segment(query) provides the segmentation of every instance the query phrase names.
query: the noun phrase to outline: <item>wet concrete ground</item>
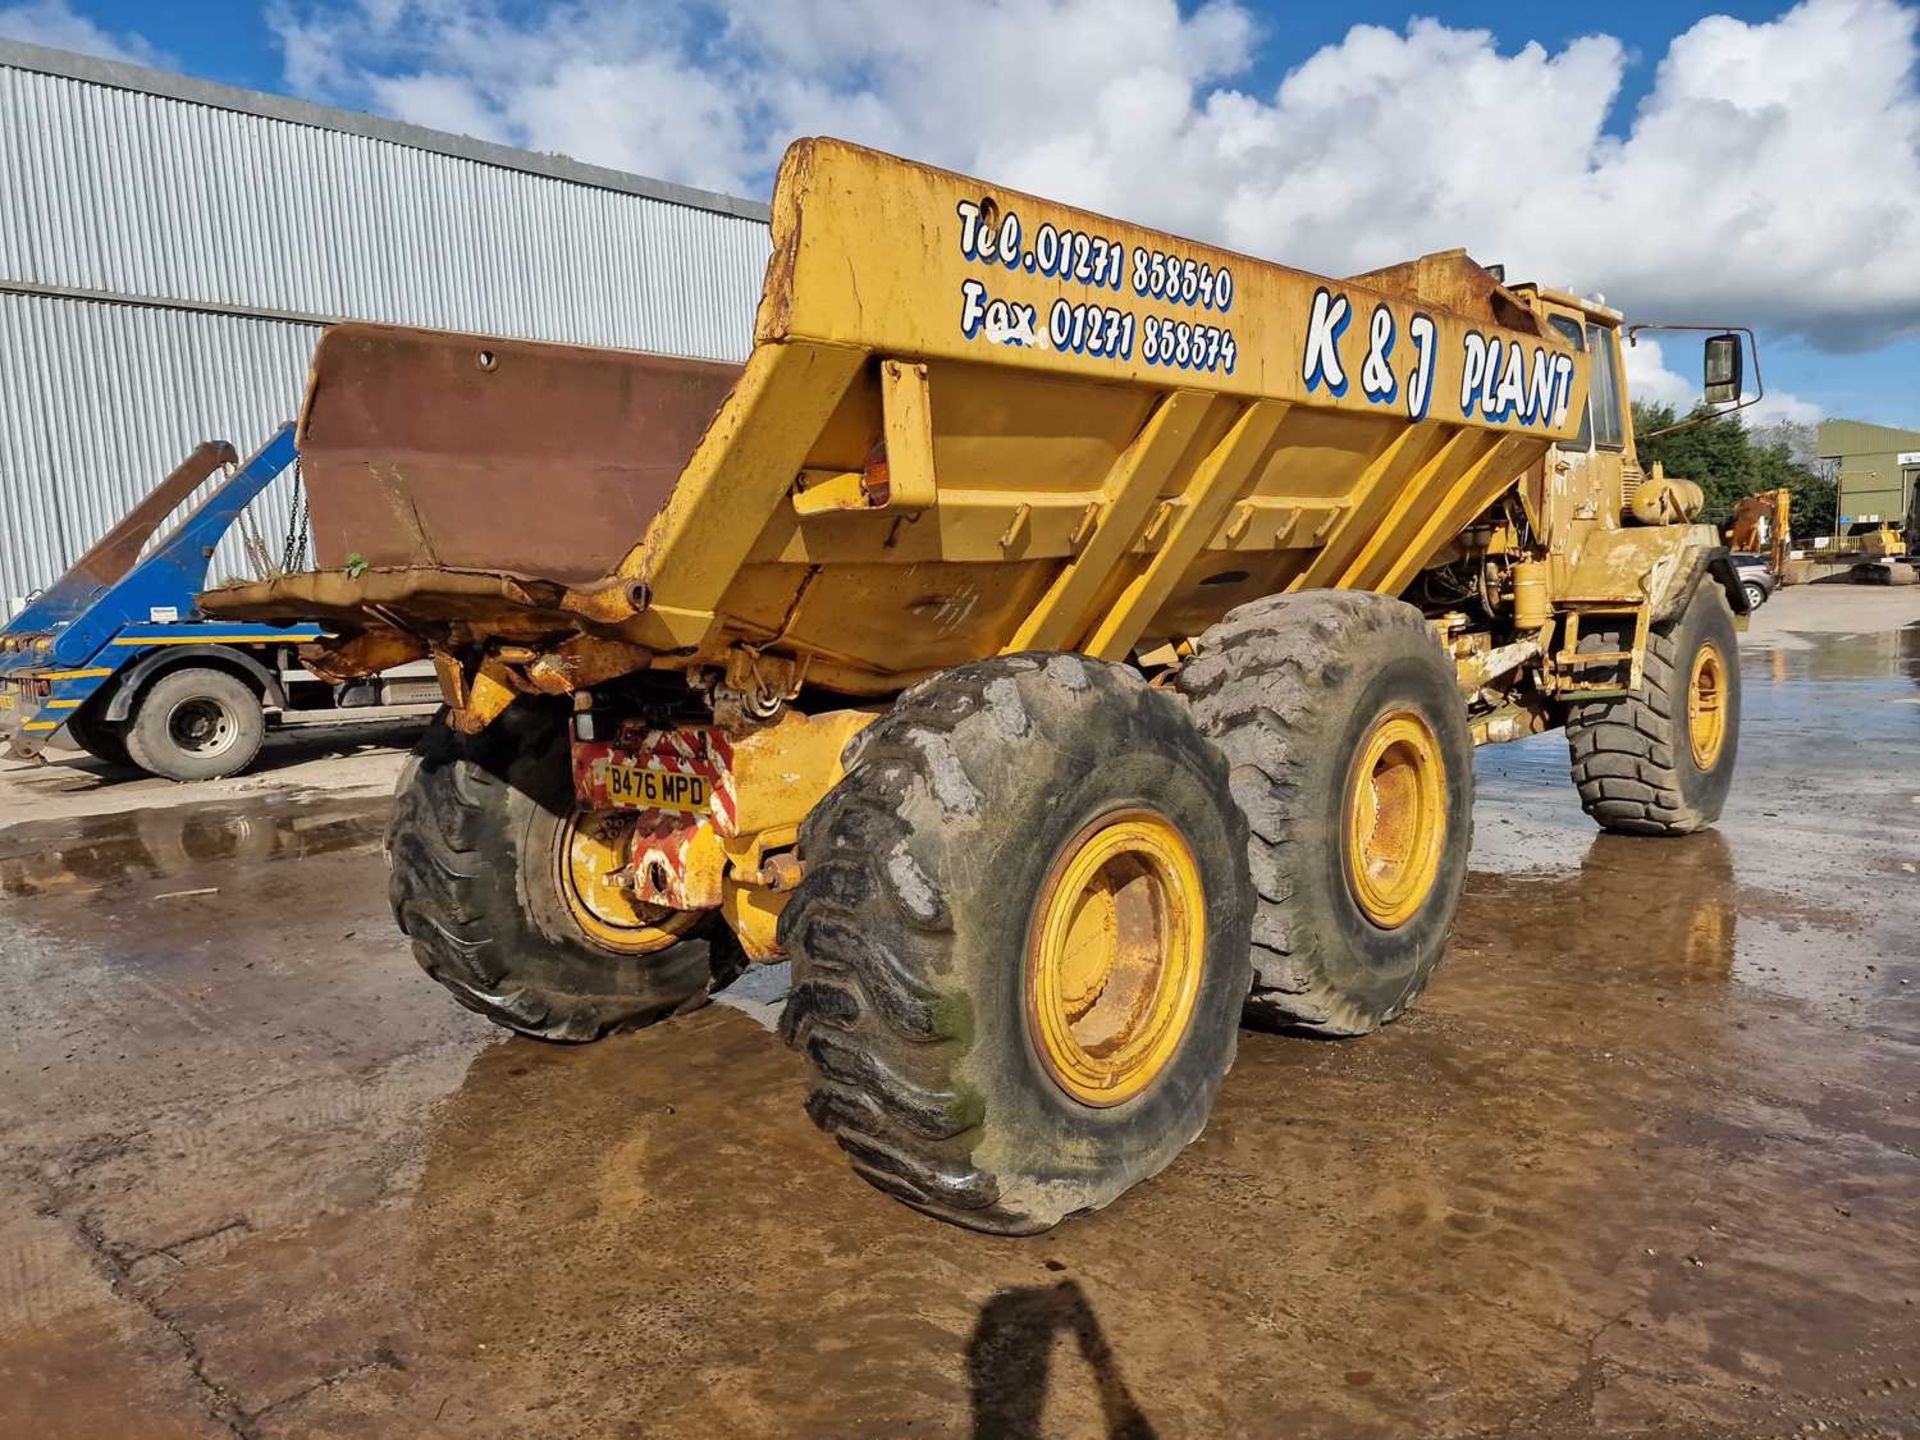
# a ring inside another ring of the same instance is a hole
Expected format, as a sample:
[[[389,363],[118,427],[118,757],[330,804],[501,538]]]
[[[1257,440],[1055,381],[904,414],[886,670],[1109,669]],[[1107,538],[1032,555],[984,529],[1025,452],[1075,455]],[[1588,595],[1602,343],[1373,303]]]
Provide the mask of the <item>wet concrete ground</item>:
[[[455,1007],[415,969],[384,913],[380,794],[295,781],[201,803],[169,789],[165,806],[0,827],[0,1282],[0,1437],[972,1435],[1727,1437],[1920,1435],[1920,595],[1790,590],[1765,611],[1745,647],[1746,719],[1735,802],[1717,833],[1671,842],[1598,838],[1575,805],[1558,736],[1483,752],[1474,874],[1449,961],[1417,1010],[1378,1036],[1335,1044],[1248,1033],[1210,1129],[1174,1168],[1103,1213],[1032,1240],[991,1240],[925,1220],[859,1184],[802,1114],[803,1068],[745,1009],[720,1006],[586,1049],[511,1039]],[[103,792],[82,770],[0,787],[0,824],[22,783]]]

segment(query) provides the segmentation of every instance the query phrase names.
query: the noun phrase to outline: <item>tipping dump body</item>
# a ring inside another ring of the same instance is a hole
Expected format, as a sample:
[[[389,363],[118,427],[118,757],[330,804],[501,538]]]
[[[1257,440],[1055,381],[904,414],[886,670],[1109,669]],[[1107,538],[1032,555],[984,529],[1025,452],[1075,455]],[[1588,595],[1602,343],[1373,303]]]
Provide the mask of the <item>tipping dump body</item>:
[[[372,568],[437,567],[504,571],[565,581],[588,581],[614,568],[664,502],[703,429],[741,372],[739,365],[523,342],[487,341],[443,333],[348,323],[330,330],[315,357],[300,441],[320,565],[340,569],[355,555]]]
[[[356,552],[368,565],[209,594],[208,610],[258,618],[320,615],[347,633],[395,622],[454,650],[504,638],[559,643],[573,633],[623,641],[658,669],[777,657],[811,683],[849,694],[886,694],[941,668],[1006,650],[1071,648],[1109,659],[1195,633],[1247,598],[1311,586],[1397,591],[1580,420],[1590,364],[1489,272],[1448,254],[1346,282],[1321,278],[843,144],[811,139],[789,150],[776,189],[770,262],[750,360],[737,377],[693,362],[347,326],[323,340],[299,436],[325,561]],[[710,396],[719,405],[668,493],[659,470]]]

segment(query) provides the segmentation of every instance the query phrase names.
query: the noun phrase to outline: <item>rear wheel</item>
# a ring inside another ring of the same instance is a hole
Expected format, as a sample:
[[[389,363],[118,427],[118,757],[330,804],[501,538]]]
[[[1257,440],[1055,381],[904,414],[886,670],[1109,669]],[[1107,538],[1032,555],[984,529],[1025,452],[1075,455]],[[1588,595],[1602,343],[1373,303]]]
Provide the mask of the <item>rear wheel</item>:
[[[1566,726],[1575,781],[1584,810],[1605,829],[1630,835],[1683,835],[1705,828],[1719,818],[1731,784],[1737,749],[1740,709],[1737,639],[1732,612],[1719,585],[1701,583],[1677,619],[1655,629],[1648,640],[1640,689],[1630,696],[1574,704]]]
[[[570,778],[565,711],[523,700],[476,737],[462,735],[437,722],[424,737],[400,780],[388,833],[391,907],[421,966],[466,1006],[509,1028],[549,1040],[584,1041],[660,1019],[737,977],[746,959],[716,911],[673,912],[639,904],[613,878],[624,866],[638,812],[577,810]]]
[[[161,676],[141,694],[124,738],[131,762],[154,774],[182,782],[220,778],[238,773],[255,759],[265,736],[265,719],[259,697],[244,681],[224,671],[190,666]]]
[[[795,973],[782,1031],[814,1067],[809,1112],[871,1184],[939,1217],[980,1230],[1027,1234],[1104,1205],[1166,1165],[1202,1130],[1233,1054],[1249,976],[1245,828],[1228,792],[1224,764],[1174,696],[1152,690],[1132,671],[1070,655],[1017,655],[960,667],[915,687],[851,745],[846,777],[808,816],[799,842],[807,871],[780,923]]]
[[[127,767],[132,765],[127,746],[127,738],[124,726],[100,719],[94,711],[97,707],[89,705],[82,708],[66,721],[66,731],[69,739],[91,756],[111,766]]]
[[[1443,954],[1464,882],[1472,823],[1472,745],[1453,667],[1418,609],[1371,592],[1320,592],[1271,597],[1239,607],[1203,635],[1177,679],[1202,729],[1228,756],[1234,797],[1248,818],[1251,879],[1259,897],[1253,923],[1254,984],[1247,1006],[1250,1021],[1336,1035],[1363,1034],[1396,1017],[1421,993]]]

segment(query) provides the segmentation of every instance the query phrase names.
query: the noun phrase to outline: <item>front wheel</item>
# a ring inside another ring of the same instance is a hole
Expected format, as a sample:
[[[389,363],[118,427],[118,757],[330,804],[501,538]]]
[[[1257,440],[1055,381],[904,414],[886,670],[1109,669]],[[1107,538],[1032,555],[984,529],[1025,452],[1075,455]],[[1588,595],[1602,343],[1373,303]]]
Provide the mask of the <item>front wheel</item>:
[[[1656,628],[1648,638],[1641,687],[1630,696],[1575,703],[1567,720],[1573,775],[1584,810],[1603,828],[1618,833],[1661,836],[1692,834],[1719,819],[1731,784],[1737,749],[1740,709],[1737,639],[1732,612],[1719,585],[1700,583],[1679,617]]]
[[[392,910],[421,967],[467,1007],[508,1028],[543,1039],[576,1042],[655,1022],[737,976],[746,958],[717,912],[670,912],[636,903],[613,879],[624,865],[638,812],[576,810],[568,760],[566,713],[554,707],[521,700],[476,737],[457,734],[442,721],[432,725],[400,778],[387,840]]]
[[[133,763],[158,776],[183,782],[220,778],[239,773],[255,760],[265,736],[265,718],[259,696],[244,681],[222,670],[191,667],[165,673],[140,695],[134,715],[125,732],[126,751]]]
[[[1754,581],[1743,582],[1743,587],[1747,600],[1749,613],[1756,611],[1769,599],[1767,590],[1761,585]]]
[[[815,1071],[808,1111],[870,1183],[933,1215],[979,1230],[1028,1234],[1106,1204],[1165,1166],[1202,1130],[1235,1051],[1239,1013],[1250,981],[1245,826],[1229,795],[1224,761],[1196,730],[1181,702],[1120,667],[1059,653],[1011,656],[964,666],[916,686],[850,746],[846,776],[809,815],[800,837],[807,872],[780,921],[796,979],[781,1028]]]

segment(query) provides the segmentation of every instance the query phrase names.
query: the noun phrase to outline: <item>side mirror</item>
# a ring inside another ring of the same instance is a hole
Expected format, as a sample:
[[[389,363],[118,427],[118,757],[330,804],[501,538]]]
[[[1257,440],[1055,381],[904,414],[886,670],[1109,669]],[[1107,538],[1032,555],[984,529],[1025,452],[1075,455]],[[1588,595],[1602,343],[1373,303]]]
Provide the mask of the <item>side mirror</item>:
[[[1711,336],[1704,341],[1704,386],[1705,400],[1710,406],[1737,405],[1743,394],[1743,352],[1739,334],[1723,333]]]

